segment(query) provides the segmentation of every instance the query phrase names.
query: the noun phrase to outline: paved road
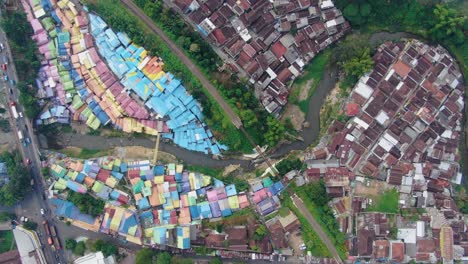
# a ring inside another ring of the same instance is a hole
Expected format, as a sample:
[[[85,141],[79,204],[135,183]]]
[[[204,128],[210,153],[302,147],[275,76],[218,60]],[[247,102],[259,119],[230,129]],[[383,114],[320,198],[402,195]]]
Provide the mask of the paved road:
[[[52,219],[48,205],[46,201],[42,199],[43,189],[45,184],[40,174],[40,165],[39,152],[36,144],[36,140],[33,132],[33,128],[30,121],[26,116],[15,119],[11,113],[11,108],[9,107],[12,125],[24,162],[30,159],[30,164],[28,167],[31,177],[34,181],[32,192],[19,204],[14,208],[18,216],[26,216],[39,224],[38,231],[43,247],[44,254],[48,263],[56,263],[63,262],[62,251],[54,251],[47,243],[47,238],[41,234],[45,234],[44,228],[41,224],[43,220],[48,220]],[[2,70],[2,74],[8,75],[8,79],[17,81],[18,79],[10,48],[4,31],[0,29],[0,42],[4,44],[5,48],[0,54],[3,63],[4,55],[8,60],[7,71]],[[0,84],[5,89],[7,103],[13,102],[17,103],[16,107],[18,113],[23,113],[23,107],[18,103],[19,93],[14,84],[9,81],[5,81],[2,77]],[[22,131],[24,139],[20,141],[17,131]],[[25,138],[31,138],[31,144],[27,144],[23,145]],[[41,208],[45,209],[46,213],[43,217],[40,213]]]
[[[295,205],[309,222],[320,238],[324,243],[328,249],[334,259],[339,263],[343,263],[340,257],[336,248],[332,242],[322,229],[321,227],[306,207],[300,198],[294,193],[291,197],[294,205]]]
[[[150,18],[143,13],[132,1],[128,0],[122,0],[121,2],[136,16],[138,17],[155,33],[165,42],[167,43],[169,47],[172,51],[189,69],[200,81],[201,83],[208,91],[220,105],[224,111],[228,116],[233,124],[238,128],[242,127],[242,123],[239,117],[227,103],[218,91],[198,68],[191,60],[171,39],[167,37],[165,33],[154,24]]]

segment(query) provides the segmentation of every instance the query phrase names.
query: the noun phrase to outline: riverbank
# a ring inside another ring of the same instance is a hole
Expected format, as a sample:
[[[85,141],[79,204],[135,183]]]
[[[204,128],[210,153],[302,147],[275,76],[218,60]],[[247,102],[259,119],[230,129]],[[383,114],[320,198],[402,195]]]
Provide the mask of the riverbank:
[[[303,141],[298,140],[288,144],[284,143],[277,146],[269,151],[267,156],[272,159],[278,159],[292,151],[305,149],[315,142],[318,138],[320,131],[320,110],[325,99],[331,90],[335,87],[338,80],[338,70],[336,65],[328,65],[310,100],[305,120],[311,125],[298,132]],[[121,137],[106,137],[68,133],[62,133],[46,139],[49,148],[59,150],[68,146],[74,146],[82,148],[99,150],[106,149],[117,146],[141,146],[150,148],[154,146],[154,141],[147,138]],[[175,156],[189,165],[203,166],[213,168],[223,168],[230,165],[240,165],[245,171],[251,171],[255,168],[253,162],[236,158],[226,157],[226,159],[218,160],[204,154],[192,152],[175,146],[171,143],[161,142],[160,147],[160,151],[167,152]],[[397,40],[403,38],[413,38],[417,36],[404,32],[388,33],[390,32],[380,32],[372,34],[369,38],[371,45],[376,47],[381,43],[391,40]],[[465,155],[464,161],[468,159]],[[463,171],[468,173],[467,169]]]

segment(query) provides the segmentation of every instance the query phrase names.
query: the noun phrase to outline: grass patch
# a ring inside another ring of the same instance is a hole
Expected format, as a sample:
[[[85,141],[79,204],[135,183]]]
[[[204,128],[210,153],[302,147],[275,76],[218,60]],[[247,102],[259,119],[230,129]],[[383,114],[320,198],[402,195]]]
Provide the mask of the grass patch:
[[[9,230],[7,231],[0,231],[0,254],[6,252],[7,252],[16,248],[16,243],[14,242],[14,238],[13,231]]]
[[[341,259],[346,259],[346,253],[347,251],[345,245],[345,235],[339,231],[337,222],[333,214],[325,212],[323,209],[316,205],[310,196],[308,190],[297,186],[296,194],[300,197],[310,213],[320,225],[326,234],[335,246]]]
[[[218,103],[200,82],[184,64],[172,52],[167,44],[147,27],[142,21],[127,10],[120,1],[112,0],[87,0],[85,2],[90,10],[97,13],[116,31],[126,32],[133,41],[139,45],[144,46],[151,55],[156,55],[163,58],[165,62],[164,70],[172,73],[179,78],[190,93],[201,103],[206,122],[213,131],[213,133],[220,142],[229,146],[230,151],[246,151],[251,152],[252,147],[241,131],[237,130]]]
[[[389,190],[386,190],[383,194],[379,196],[374,199],[374,204],[366,209],[368,210],[366,211],[372,211],[386,213],[398,213],[399,209],[398,203],[399,195],[399,194],[395,188],[393,188]]]
[[[307,113],[309,106],[310,98],[314,93],[323,76],[326,67],[329,62],[331,57],[332,51],[331,49],[326,49],[319,54],[308,64],[304,70],[303,74],[295,80],[292,88],[290,97],[289,99],[290,103],[296,104],[302,112]],[[307,99],[303,100],[300,100],[299,95],[302,89],[306,89],[305,85],[312,80],[313,80],[312,84],[308,91]]]
[[[87,159],[97,157],[106,156],[110,154],[112,150],[98,150],[90,149],[82,148],[84,149],[73,147],[72,147],[58,151],[70,157],[82,159]]]
[[[283,205],[289,208],[298,218],[301,224],[302,236],[304,243],[313,256],[320,257],[332,257],[328,249],[307,220],[301,213],[298,208],[293,205],[291,198],[286,194],[283,200]]]
[[[192,172],[197,172],[216,178],[222,178],[222,174],[224,170],[223,168],[214,168],[197,165],[185,165],[186,169]]]

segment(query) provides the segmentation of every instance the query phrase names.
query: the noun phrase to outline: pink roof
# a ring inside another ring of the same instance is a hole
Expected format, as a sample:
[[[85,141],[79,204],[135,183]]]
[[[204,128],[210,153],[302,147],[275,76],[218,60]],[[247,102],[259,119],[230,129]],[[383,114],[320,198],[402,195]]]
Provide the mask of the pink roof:
[[[37,34],[41,32],[44,32],[44,29],[38,19],[32,19],[34,20],[30,21],[34,33]]]
[[[207,197],[209,202],[214,202],[218,200],[218,198],[216,190],[211,190],[207,192]]]

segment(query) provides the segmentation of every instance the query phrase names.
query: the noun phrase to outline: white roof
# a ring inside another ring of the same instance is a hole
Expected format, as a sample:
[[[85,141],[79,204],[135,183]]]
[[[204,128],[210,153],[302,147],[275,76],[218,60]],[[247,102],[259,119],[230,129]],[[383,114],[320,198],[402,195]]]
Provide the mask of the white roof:
[[[367,85],[361,81],[359,81],[355,89],[356,94],[357,93],[366,99],[369,99],[372,94],[373,91],[372,88]]]
[[[381,138],[378,144],[380,146],[386,151],[389,152],[390,150],[393,146],[389,141],[384,138]]]
[[[99,252],[89,254],[84,256],[77,259],[72,263],[77,264],[111,264],[115,263],[115,262],[112,256],[110,256],[107,258],[106,259],[101,251],[97,251]]]
[[[246,28],[242,30],[241,30],[239,34],[240,34],[241,38],[246,42],[247,42],[252,38],[247,29]]]
[[[394,69],[391,69],[388,73],[385,78],[385,81],[388,81],[395,71]]]
[[[396,87],[396,90],[398,90],[402,87],[404,83],[400,81]]]
[[[277,76],[277,74],[269,67],[266,71],[269,75],[271,78],[272,79],[276,78]]]
[[[331,20],[326,22],[326,27],[329,28],[337,25],[337,23],[335,19]]]
[[[405,243],[408,243],[412,244],[416,243],[416,228],[400,228],[399,230],[398,228],[397,238],[400,239],[404,240]]]
[[[353,120],[354,122],[360,126],[365,129],[368,129],[369,125],[370,124],[368,124],[359,118],[357,117],[356,116]]]
[[[321,9],[325,9],[329,8],[334,7],[334,5],[332,1],[330,0],[326,0],[322,1],[322,2],[320,6]]]
[[[397,145],[398,144],[398,140],[396,139],[387,132],[384,134],[384,138],[394,145]]]
[[[346,134],[345,139],[346,139],[352,142],[356,139],[355,138],[354,136],[350,134]]]
[[[384,125],[387,120],[389,120],[389,117],[382,109],[377,116],[376,115],[376,118],[375,118],[379,124]]]

